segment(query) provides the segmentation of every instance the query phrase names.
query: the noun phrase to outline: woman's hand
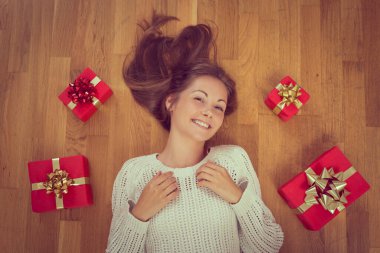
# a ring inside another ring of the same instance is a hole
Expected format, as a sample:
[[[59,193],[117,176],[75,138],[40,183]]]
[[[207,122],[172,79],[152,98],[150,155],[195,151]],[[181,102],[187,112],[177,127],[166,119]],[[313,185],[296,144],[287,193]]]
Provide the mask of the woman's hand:
[[[230,203],[230,204],[234,204],[238,202],[242,196],[243,192],[234,182],[230,176],[226,169],[216,164],[211,162],[207,162],[200,167],[196,171],[196,177],[198,181],[197,185],[201,187],[206,187],[213,191],[226,201]]]
[[[179,190],[176,182],[176,178],[173,176],[173,172],[169,172],[163,173],[160,170],[147,184],[143,190],[141,195],[138,200],[131,212],[138,219],[143,221],[147,221],[163,208],[171,201],[176,198],[179,194]]]

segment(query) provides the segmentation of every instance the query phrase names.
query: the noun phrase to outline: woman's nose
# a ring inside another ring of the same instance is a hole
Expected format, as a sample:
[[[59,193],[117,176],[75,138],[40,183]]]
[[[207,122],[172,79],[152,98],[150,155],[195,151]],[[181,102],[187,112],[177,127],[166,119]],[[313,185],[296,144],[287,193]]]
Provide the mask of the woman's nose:
[[[211,110],[207,109],[208,110],[203,111],[203,115],[207,116],[208,117],[212,117],[212,113]]]

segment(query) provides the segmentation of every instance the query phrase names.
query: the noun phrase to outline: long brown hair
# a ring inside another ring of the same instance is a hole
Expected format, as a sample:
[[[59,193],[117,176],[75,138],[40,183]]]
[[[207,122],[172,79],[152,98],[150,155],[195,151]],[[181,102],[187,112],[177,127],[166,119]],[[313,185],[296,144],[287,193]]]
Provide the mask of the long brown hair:
[[[165,100],[171,93],[175,98],[173,102],[174,104],[178,98],[178,94],[187,88],[192,80],[200,76],[208,75],[217,78],[223,82],[228,92],[227,106],[225,112],[225,116],[230,114],[237,108],[235,83],[232,79],[217,63],[217,52],[215,42],[211,28],[205,24],[200,24],[193,26],[187,26],[176,37],[165,36],[160,29],[163,25],[172,20],[179,20],[178,17],[158,15],[154,10],[151,22],[143,21],[139,24],[143,31],[142,35],[137,44],[132,61],[127,63],[128,55],[123,63],[123,77],[135,100],[142,106],[148,109],[166,130],[170,131],[170,112],[166,109]],[[212,48],[213,57],[209,56]]]

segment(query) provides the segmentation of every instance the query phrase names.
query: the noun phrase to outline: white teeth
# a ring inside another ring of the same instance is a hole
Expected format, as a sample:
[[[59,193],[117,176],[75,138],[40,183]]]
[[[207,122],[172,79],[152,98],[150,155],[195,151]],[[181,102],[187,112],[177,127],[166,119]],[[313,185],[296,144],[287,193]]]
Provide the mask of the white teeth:
[[[208,128],[209,128],[209,125],[201,121],[197,120],[193,120],[193,122],[203,127]]]

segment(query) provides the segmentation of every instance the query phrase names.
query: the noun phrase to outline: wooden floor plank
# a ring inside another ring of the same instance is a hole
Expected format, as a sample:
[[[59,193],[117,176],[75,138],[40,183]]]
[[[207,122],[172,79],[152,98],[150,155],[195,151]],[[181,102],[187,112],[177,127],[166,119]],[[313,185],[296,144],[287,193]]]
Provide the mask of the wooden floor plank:
[[[180,20],[168,23],[162,30],[169,35],[175,35],[188,25],[207,23],[219,28],[217,41],[219,62],[237,83],[238,110],[226,118],[219,132],[209,141],[209,145],[236,144],[245,148],[259,177],[263,199],[285,232],[285,240],[280,252],[307,252],[378,253],[380,248],[379,185],[380,150],[379,83],[380,54],[378,49],[380,42],[380,2],[376,0],[189,0],[182,1],[168,0],[93,0],[0,0],[0,144],[0,243],[2,252],[105,252],[111,219],[111,197],[114,180],[123,163],[133,157],[160,151],[164,148],[168,134],[149,112],[137,104],[123,80],[122,68],[125,57],[130,53],[141,30],[136,24],[144,18],[149,20],[153,9],[162,14],[177,16]],[[320,154],[337,144],[371,185],[372,189],[318,232],[307,231],[276,191],[279,187],[305,168]],[[32,212],[27,162],[80,154],[88,156],[95,204],[89,207],[38,214]],[[86,123],[81,122],[56,97],[86,67],[92,68],[113,90],[114,94]],[[290,75],[310,93],[311,98],[296,117],[285,123],[276,117],[263,102],[268,93],[286,75]]]

